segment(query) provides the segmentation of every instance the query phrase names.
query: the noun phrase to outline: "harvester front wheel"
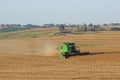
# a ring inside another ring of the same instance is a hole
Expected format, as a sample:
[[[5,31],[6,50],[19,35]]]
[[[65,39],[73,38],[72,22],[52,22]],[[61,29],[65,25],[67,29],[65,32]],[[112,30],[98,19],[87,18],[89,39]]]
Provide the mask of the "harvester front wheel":
[[[60,54],[60,56],[62,59],[66,59],[66,56],[64,54]]]

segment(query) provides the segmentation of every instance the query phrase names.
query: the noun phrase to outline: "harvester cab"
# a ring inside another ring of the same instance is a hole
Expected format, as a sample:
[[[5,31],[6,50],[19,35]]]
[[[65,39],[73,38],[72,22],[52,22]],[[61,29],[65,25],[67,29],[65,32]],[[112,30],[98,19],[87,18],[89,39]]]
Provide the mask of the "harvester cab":
[[[66,42],[68,43],[63,43],[60,47],[60,51],[63,53],[60,54],[61,58],[65,59],[66,58],[70,57],[72,55],[79,55],[80,54],[80,50],[77,50],[75,44],[76,43]]]

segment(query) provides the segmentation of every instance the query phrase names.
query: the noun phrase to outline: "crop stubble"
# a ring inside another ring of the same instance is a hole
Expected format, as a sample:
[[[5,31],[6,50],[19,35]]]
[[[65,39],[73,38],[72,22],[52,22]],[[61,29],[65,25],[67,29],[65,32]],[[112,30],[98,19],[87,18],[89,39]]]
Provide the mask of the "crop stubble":
[[[12,39],[0,40],[0,80],[49,80],[98,80],[119,80],[120,78],[120,51],[120,32],[109,32],[109,33],[89,34],[74,35],[60,36],[56,36],[40,38],[36,38],[16,39]],[[65,60],[59,58],[58,53],[59,55],[58,47],[61,43],[65,42],[69,42],[68,41],[77,43],[78,48],[80,48],[82,52],[87,51],[91,52],[92,55],[82,56],[75,56]]]

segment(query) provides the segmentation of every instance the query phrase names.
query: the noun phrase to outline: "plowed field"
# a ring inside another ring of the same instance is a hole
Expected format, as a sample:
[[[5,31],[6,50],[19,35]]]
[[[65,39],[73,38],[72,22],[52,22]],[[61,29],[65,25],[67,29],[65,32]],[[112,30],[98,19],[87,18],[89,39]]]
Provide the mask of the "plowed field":
[[[50,36],[38,38],[32,38],[14,39],[10,39],[0,40],[0,80],[120,80],[120,32],[106,32],[102,33],[97,33],[73,35],[72,34],[64,36]],[[59,58],[59,53],[58,49],[59,45],[64,42],[76,42],[77,46],[81,51],[82,52],[90,52],[90,55],[75,56],[71,56],[71,57],[67,59],[63,59]]]

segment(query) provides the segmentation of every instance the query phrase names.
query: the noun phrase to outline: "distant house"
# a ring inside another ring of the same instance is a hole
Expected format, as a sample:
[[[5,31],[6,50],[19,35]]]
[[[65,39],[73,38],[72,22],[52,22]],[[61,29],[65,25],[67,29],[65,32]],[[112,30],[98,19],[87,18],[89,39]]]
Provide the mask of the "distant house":
[[[3,24],[0,24],[0,29],[6,28],[9,27]]]
[[[56,25],[54,24],[50,23],[52,24],[45,24],[42,26],[49,27],[54,27]]]

